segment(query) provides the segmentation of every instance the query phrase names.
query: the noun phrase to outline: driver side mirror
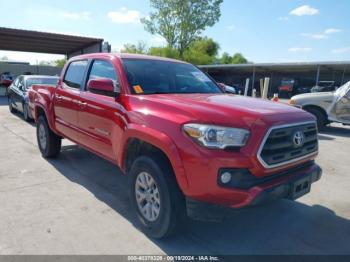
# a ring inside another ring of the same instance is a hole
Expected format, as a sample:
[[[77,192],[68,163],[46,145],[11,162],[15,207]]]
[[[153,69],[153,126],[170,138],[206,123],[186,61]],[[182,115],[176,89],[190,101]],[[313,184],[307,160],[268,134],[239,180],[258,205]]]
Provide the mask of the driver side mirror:
[[[88,81],[87,88],[91,93],[94,93],[109,96],[113,97],[117,97],[118,96],[120,92],[120,88],[119,83],[117,83],[114,81],[110,79],[105,78],[101,78],[99,79],[92,79]]]
[[[236,94],[236,90],[232,87],[228,86],[223,83],[217,83],[222,90],[223,91],[226,93],[232,94]]]

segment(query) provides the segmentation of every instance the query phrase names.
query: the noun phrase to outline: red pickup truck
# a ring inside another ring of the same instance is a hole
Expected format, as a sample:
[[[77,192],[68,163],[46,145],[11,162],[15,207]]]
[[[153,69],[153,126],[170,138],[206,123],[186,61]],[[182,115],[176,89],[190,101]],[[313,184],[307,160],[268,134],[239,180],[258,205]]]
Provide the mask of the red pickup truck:
[[[89,54],[72,58],[65,65],[57,87],[37,85],[30,90],[30,108],[37,124],[37,139],[40,150],[44,158],[57,157],[60,151],[62,138],[66,138],[117,165],[129,178],[129,189],[131,202],[143,231],[154,238],[161,238],[173,233],[185,215],[200,218],[213,210],[230,207],[236,209],[257,205],[279,198],[295,199],[309,192],[312,183],[321,178],[321,168],[313,162],[318,152],[317,127],[313,115],[288,105],[239,96],[226,94],[214,80],[191,64],[169,59],[131,54]]]

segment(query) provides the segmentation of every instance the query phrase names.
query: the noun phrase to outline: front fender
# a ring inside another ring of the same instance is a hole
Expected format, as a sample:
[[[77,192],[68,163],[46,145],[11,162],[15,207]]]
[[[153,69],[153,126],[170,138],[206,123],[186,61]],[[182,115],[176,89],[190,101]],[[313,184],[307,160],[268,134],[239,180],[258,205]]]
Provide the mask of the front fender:
[[[159,131],[146,126],[134,124],[129,124],[126,130],[125,130],[122,142],[118,151],[123,153],[117,154],[118,158],[117,161],[119,166],[125,171],[124,161],[126,157],[127,147],[129,139],[135,138],[141,140],[154,146],[161,150],[168,158],[173,168],[178,184],[184,193],[188,187],[188,183],[181,157],[176,146],[174,142],[170,137],[163,133]]]

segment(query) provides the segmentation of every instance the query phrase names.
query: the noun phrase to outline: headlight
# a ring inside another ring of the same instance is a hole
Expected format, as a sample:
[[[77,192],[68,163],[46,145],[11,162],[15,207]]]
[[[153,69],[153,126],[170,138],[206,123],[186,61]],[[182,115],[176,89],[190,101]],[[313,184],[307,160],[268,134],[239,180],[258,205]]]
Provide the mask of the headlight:
[[[245,145],[250,133],[248,130],[237,128],[233,128],[217,126],[210,125],[194,124],[184,124],[183,128],[186,134],[197,141],[202,145],[209,148],[213,148],[224,149],[228,147],[241,147]]]
[[[295,100],[291,99],[287,102],[291,105],[296,105],[296,104]]]

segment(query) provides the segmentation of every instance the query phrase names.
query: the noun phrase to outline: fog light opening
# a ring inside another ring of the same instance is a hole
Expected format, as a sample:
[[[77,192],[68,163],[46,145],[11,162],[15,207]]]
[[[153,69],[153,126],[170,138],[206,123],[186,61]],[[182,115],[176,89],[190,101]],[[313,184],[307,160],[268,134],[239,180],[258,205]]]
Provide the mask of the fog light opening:
[[[231,173],[227,172],[225,172],[221,174],[220,179],[223,184],[226,184],[230,182],[232,178],[232,177]]]

